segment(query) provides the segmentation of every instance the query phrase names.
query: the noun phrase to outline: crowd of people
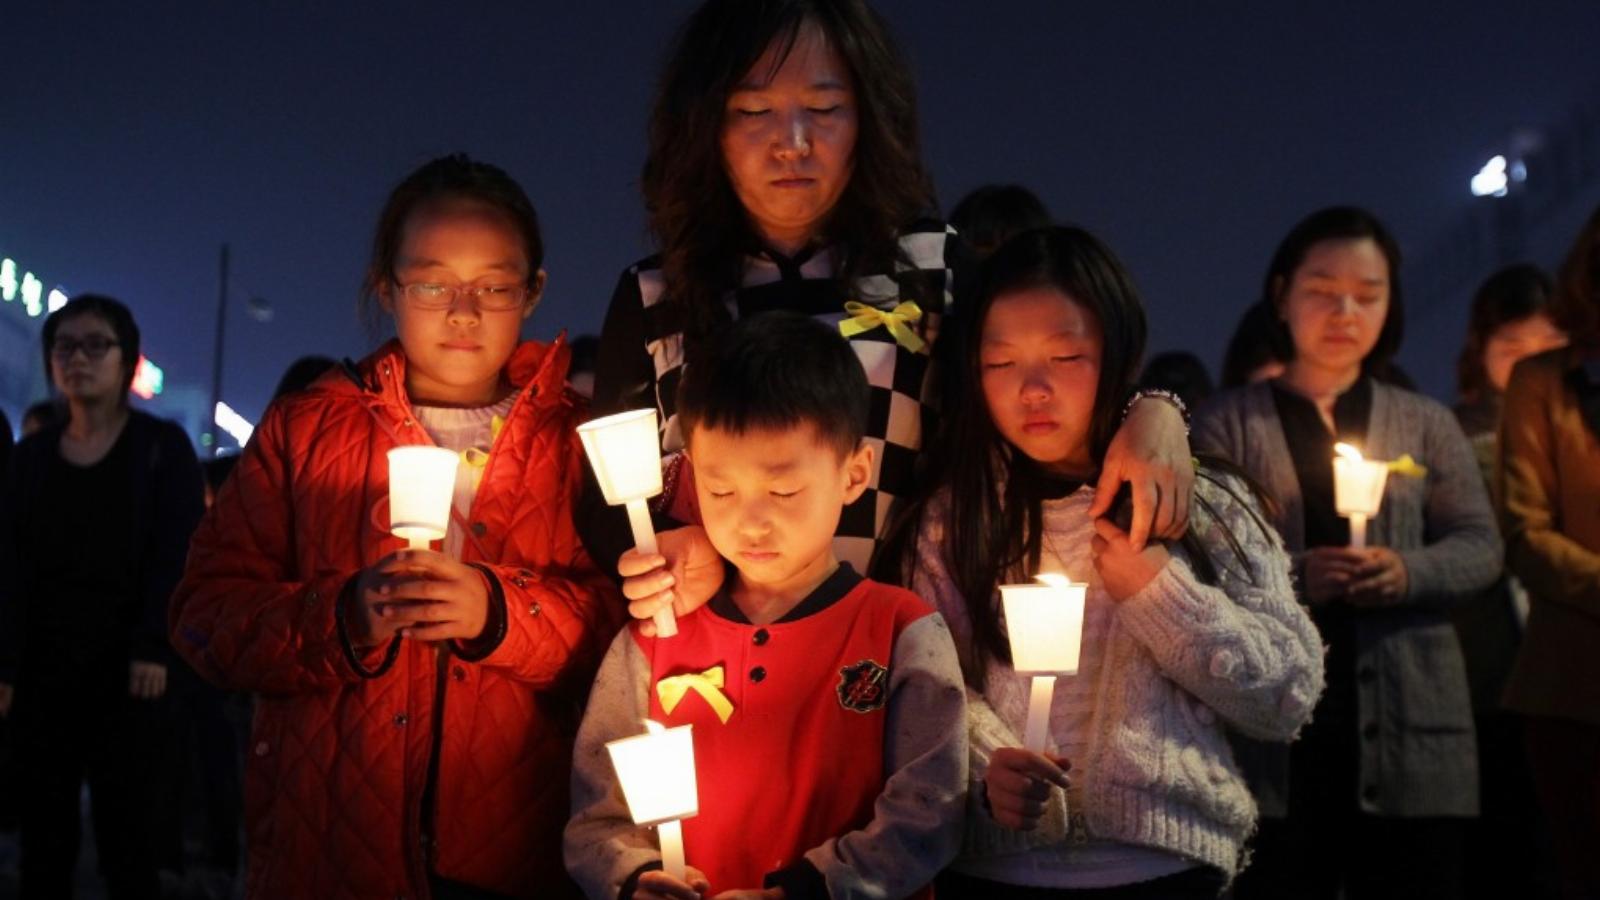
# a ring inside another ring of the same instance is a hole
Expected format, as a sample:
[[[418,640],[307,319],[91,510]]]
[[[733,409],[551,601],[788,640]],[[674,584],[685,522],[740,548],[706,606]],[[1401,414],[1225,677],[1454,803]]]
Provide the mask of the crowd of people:
[[[1060,223],[1026,187],[986,186],[940,216],[919,146],[915,85],[886,25],[863,0],[704,0],[675,38],[650,116],[642,189],[657,253],[623,268],[598,340],[521,341],[545,287],[543,236],[533,201],[503,169],[459,154],[432,160],[400,180],[380,212],[359,308],[396,335],[358,362],[308,358],[292,367],[242,455],[201,465],[183,431],[129,404],[140,334],[130,309],[106,295],[77,295],[44,322],[41,351],[55,396],[8,454],[0,524],[0,710],[6,759],[0,818],[20,824],[22,896],[71,897],[80,837],[78,793],[88,783],[100,874],[111,897],[160,897],[160,869],[183,865],[176,783],[200,785],[208,860],[250,897],[437,898],[1309,898],[1600,897],[1600,373],[1600,210],[1583,227],[1556,278],[1528,264],[1491,273],[1473,299],[1453,411],[1419,393],[1394,363],[1406,323],[1400,242],[1371,212],[1341,205],[1308,212],[1268,255],[1260,296],[1242,310],[1216,384],[1194,354],[1146,355],[1147,310],[1125,265],[1091,230]],[[644,731],[644,720],[693,727],[699,812],[682,823],[688,868],[668,872],[653,829],[635,823],[605,746]],[[1085,585],[1079,667],[1056,687],[1040,749],[1025,749],[1031,674],[1018,664],[999,589],[1047,573]],[[584,419],[642,407],[658,413],[663,491],[649,503],[659,548],[639,550],[624,510],[607,505],[575,430]],[[389,533],[389,449],[432,444],[460,455],[448,532],[425,550]],[[1332,460],[1341,441],[1396,465],[1361,541],[1338,508]]]

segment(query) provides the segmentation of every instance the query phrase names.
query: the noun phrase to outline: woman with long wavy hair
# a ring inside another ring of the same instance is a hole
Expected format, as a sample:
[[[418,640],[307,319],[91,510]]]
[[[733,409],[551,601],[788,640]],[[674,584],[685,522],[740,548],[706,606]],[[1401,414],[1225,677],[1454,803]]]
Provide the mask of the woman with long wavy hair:
[[[841,330],[864,367],[874,392],[868,438],[878,450],[870,491],[845,511],[835,543],[840,558],[864,570],[896,500],[911,495],[925,439],[939,404],[940,333],[954,321],[969,269],[965,247],[935,215],[935,197],[921,154],[914,81],[882,18],[862,0],[707,0],[688,18],[665,65],[652,114],[642,187],[658,254],[625,269],[612,299],[602,334],[595,388],[596,413],[653,406],[660,416],[667,489],[655,505],[663,556],[626,555],[629,529],[589,491],[583,523],[584,538],[597,563],[620,568],[635,616],[647,616],[666,602],[685,612],[705,601],[721,581],[722,565],[697,524],[675,411],[677,383],[707,337],[736,318],[775,308],[802,312]],[[1139,401],[1107,458],[1106,485],[1134,482],[1135,536],[1182,533],[1193,475],[1179,417],[1169,403]]]

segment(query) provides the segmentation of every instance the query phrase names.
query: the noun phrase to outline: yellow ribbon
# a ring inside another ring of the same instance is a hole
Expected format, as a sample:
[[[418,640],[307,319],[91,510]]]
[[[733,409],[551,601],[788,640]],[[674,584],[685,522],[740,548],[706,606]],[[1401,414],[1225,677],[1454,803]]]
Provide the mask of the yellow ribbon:
[[[1404,454],[1399,458],[1387,463],[1389,473],[1410,477],[1421,478],[1427,476],[1428,468],[1416,462],[1410,454]]]
[[[489,456],[489,451],[478,447],[470,447],[460,452],[461,459],[464,463],[475,468],[482,469],[486,466]],[[505,425],[505,419],[497,415],[491,418],[491,438],[490,442],[491,448]]]
[[[908,325],[922,319],[923,312],[916,303],[909,301],[900,302],[893,310],[888,311],[857,301],[848,301],[844,310],[853,317],[840,321],[839,328],[841,335],[847,339],[880,326],[884,326],[899,344],[913,353],[923,353],[927,345]]]
[[[664,712],[670,714],[691,689],[700,695],[710,706],[724,725],[734,712],[732,703],[721,690],[725,683],[724,667],[718,665],[698,673],[690,673],[662,678],[656,683],[656,690]]]

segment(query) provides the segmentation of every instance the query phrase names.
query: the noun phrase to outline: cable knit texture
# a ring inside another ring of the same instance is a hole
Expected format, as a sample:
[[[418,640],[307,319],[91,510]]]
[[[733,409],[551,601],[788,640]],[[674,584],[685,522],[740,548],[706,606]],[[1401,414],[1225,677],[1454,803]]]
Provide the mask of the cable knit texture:
[[[1108,596],[1090,559],[1092,488],[1085,487],[1065,499],[1045,502],[1044,571],[1061,571],[1087,585],[1086,632],[1078,676],[1058,680],[1058,696],[1052,708],[1050,736],[1056,747],[1082,746],[1072,761],[1073,796],[1091,840],[1158,848],[1217,868],[1231,877],[1241,868],[1241,850],[1257,819],[1256,805],[1232,756],[1224,728],[1262,739],[1288,742],[1308,720],[1323,686],[1322,647],[1317,631],[1293,595],[1289,557],[1276,533],[1262,526],[1241,481],[1209,474],[1197,481],[1196,494],[1218,517],[1198,511],[1190,522],[1219,573],[1220,588],[1200,583],[1180,546],[1171,545],[1172,561],[1138,593],[1119,604]],[[995,748],[1021,745],[1029,680],[998,660],[989,662],[983,695],[968,690],[973,804],[963,856],[977,857],[1056,850],[1067,864],[1071,852],[1064,798],[1058,790],[1039,830],[1019,833],[998,825],[981,806],[983,775]],[[939,497],[923,523],[912,587],[937,606],[951,627],[965,671],[974,664],[969,607],[954,587],[943,552],[948,499]],[[1225,532],[1232,532],[1249,567],[1230,550]],[[1077,715],[1078,694],[1087,700],[1088,716]]]

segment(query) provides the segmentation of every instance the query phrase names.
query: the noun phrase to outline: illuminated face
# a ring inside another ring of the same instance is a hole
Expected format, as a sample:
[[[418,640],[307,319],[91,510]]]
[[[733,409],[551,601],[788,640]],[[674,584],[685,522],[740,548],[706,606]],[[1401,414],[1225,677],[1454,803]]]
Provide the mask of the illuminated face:
[[[1278,301],[1278,309],[1291,334],[1296,353],[1295,362],[1334,372],[1356,371],[1377,343],[1389,310],[1390,274],[1386,257],[1375,241],[1366,238],[1349,240],[1328,240],[1312,245]]]
[[[1079,477],[1092,473],[1090,432],[1101,367],[1103,340],[1100,324],[1091,311],[1054,287],[1036,287],[1000,295],[992,304],[984,320],[980,348],[981,382],[987,408],[997,429],[1007,441],[1047,469]]]
[[[57,390],[70,401],[90,403],[121,399],[124,395],[130,361],[125,360],[115,332],[110,323],[97,314],[83,313],[60,321],[53,339],[50,358],[52,380]]]
[[[778,48],[769,48],[729,95],[720,142],[725,166],[735,192],[757,231],[777,248],[792,253],[814,237],[850,181],[858,129],[856,100],[847,67],[819,27],[809,22],[802,24],[791,51],[775,73],[771,73]]]
[[[1506,323],[1495,329],[1485,342],[1482,360],[1489,382],[1495,392],[1503,394],[1515,363],[1523,359],[1567,344],[1568,336],[1544,313],[1536,313],[1521,319]]]
[[[822,440],[813,424],[781,430],[751,430],[742,434],[697,426],[691,435],[690,449],[703,524],[716,550],[739,569],[744,585],[773,592],[800,591],[815,585],[833,565],[832,541],[844,507],[861,496],[869,480],[874,452],[864,442],[856,452],[844,454]]]
[[[493,402],[504,366],[518,343],[521,324],[536,306],[545,278],[542,269],[530,280],[529,263],[519,231],[507,216],[489,207],[466,201],[446,201],[418,208],[407,219],[395,265],[394,280],[380,295],[384,309],[393,315],[398,337],[407,357],[407,390],[415,401],[444,405],[479,406]],[[404,287],[421,283],[466,287],[532,286],[527,299],[518,309],[485,311],[473,297],[458,292],[447,309],[420,309],[405,292]]]

